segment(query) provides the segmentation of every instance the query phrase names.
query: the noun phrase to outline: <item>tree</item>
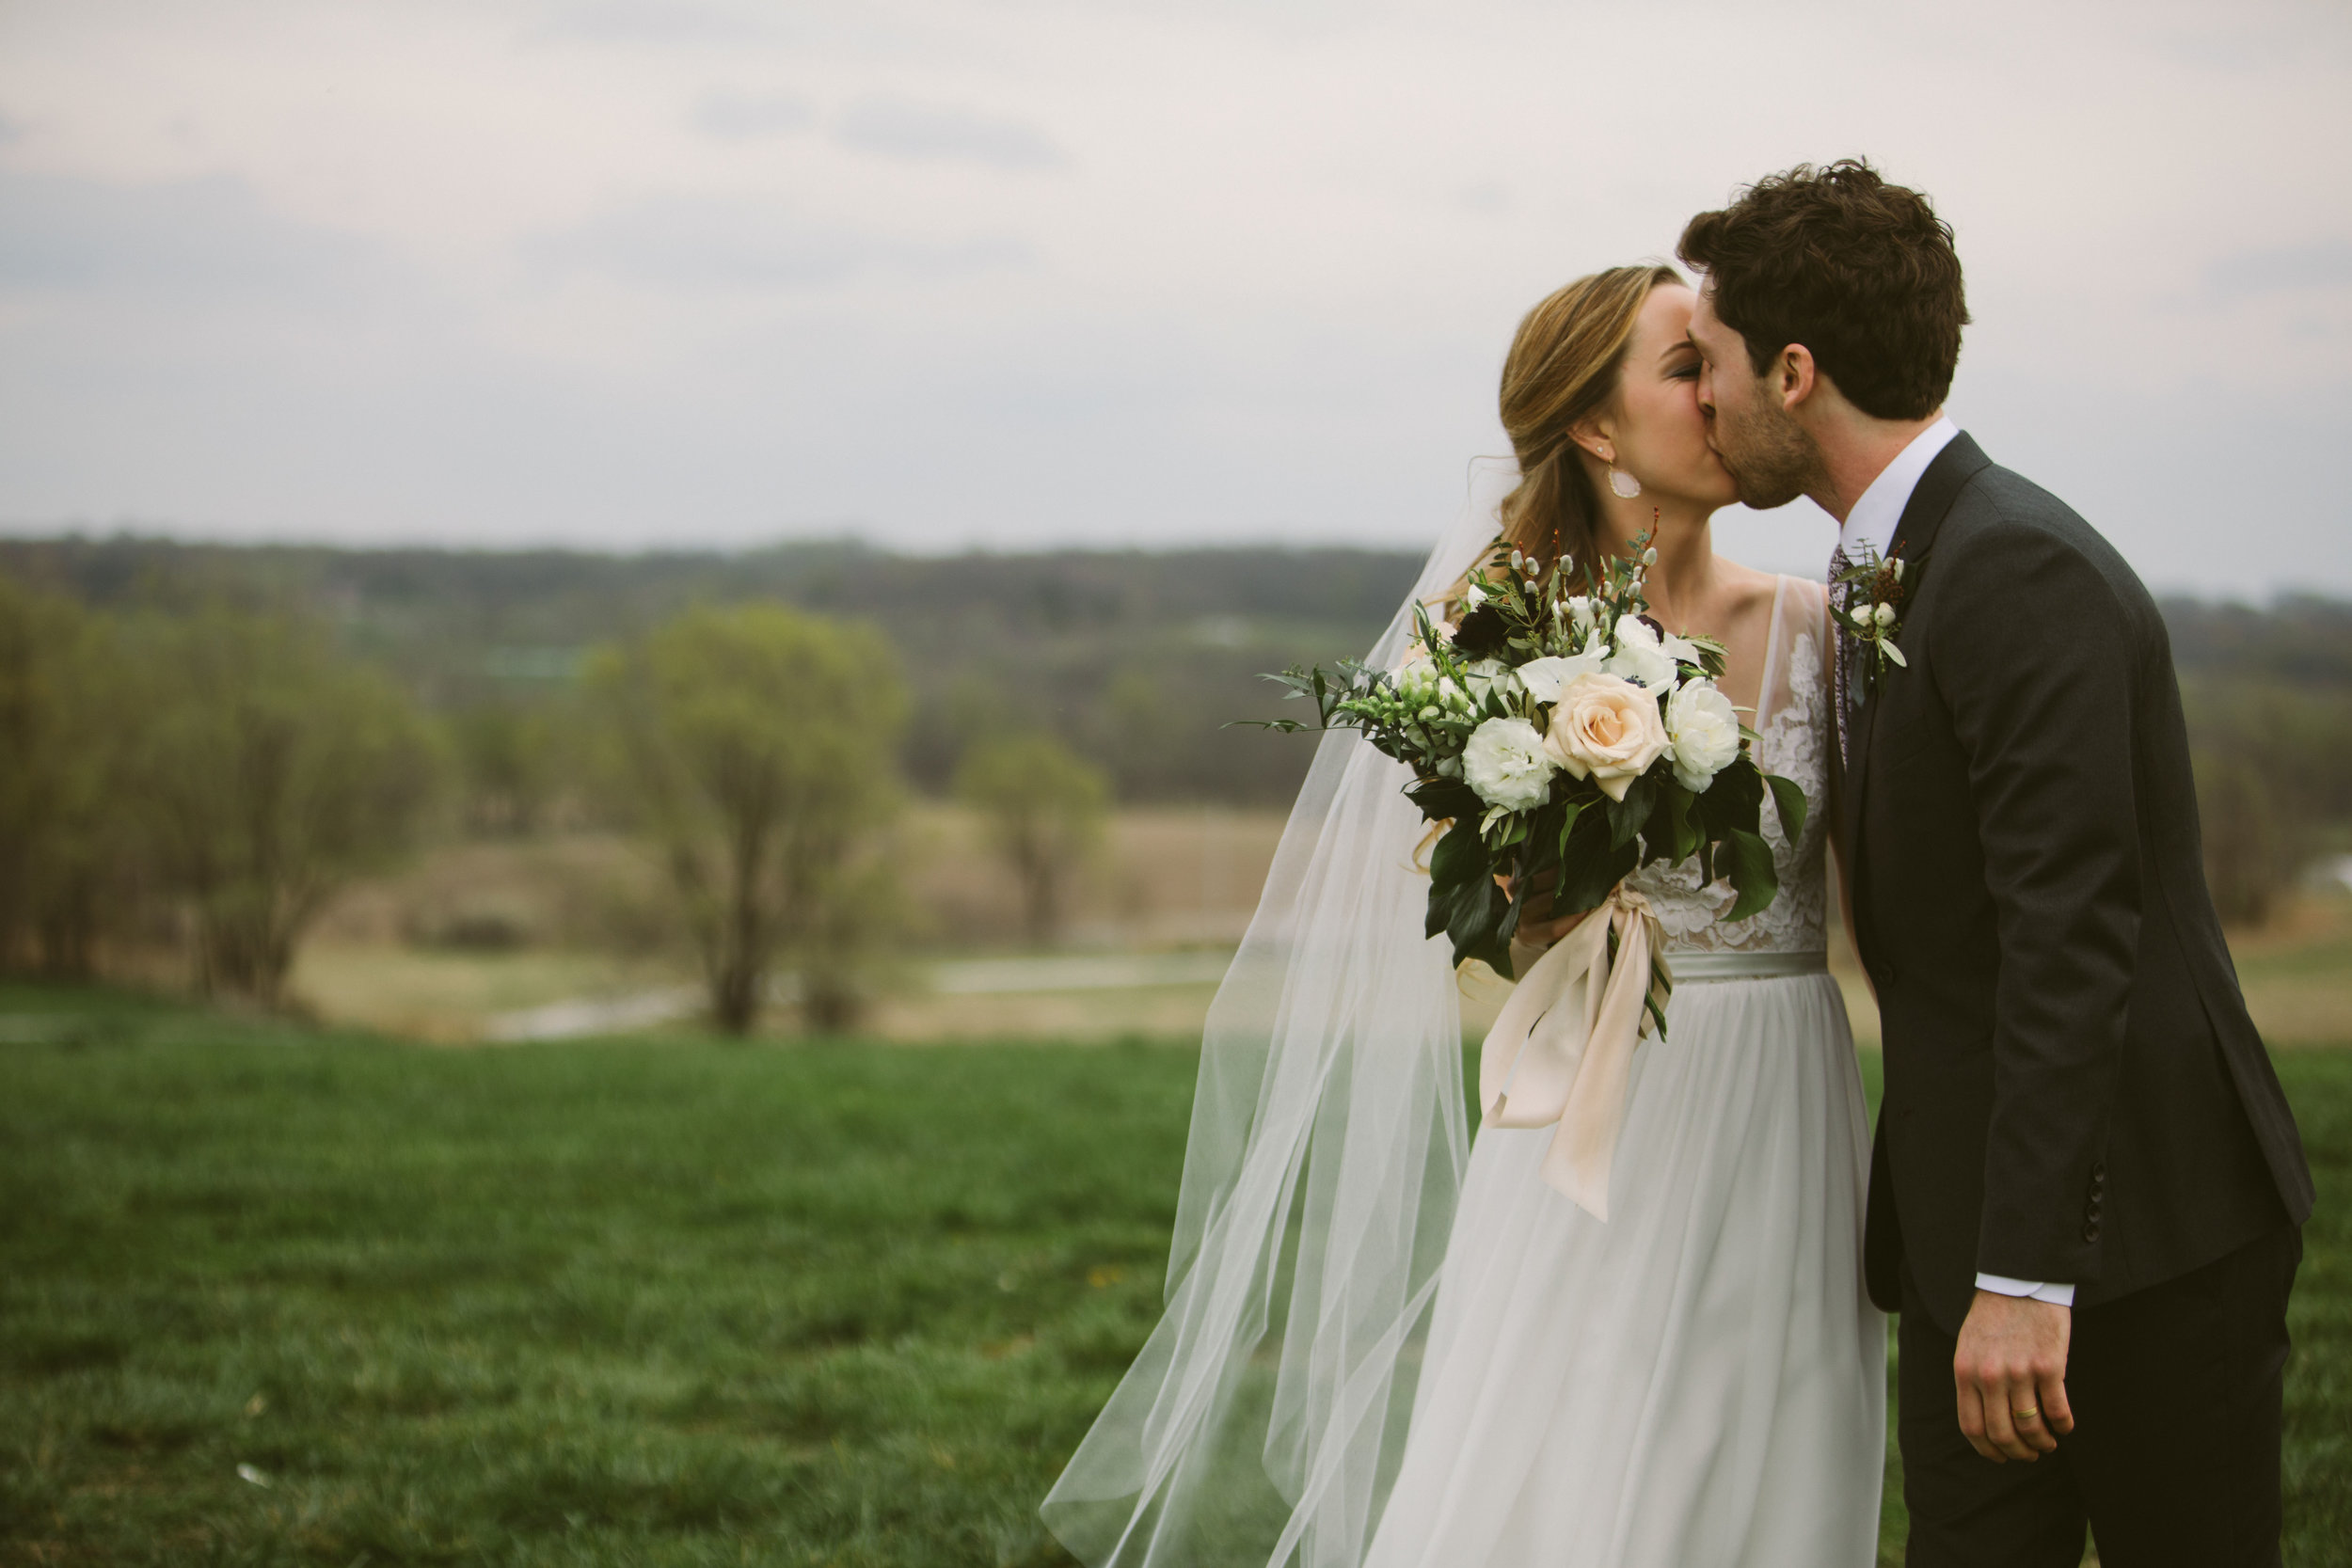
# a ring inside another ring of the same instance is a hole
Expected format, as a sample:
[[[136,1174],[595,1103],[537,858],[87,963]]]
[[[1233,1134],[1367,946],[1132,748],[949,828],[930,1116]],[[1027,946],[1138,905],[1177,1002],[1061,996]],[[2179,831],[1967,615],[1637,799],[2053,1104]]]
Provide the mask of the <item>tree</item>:
[[[187,902],[194,921],[198,984],[277,1005],[304,931],[330,895],[354,877],[392,862],[410,845],[438,787],[443,765],[435,736],[409,698],[379,673],[338,655],[313,626],[287,618],[215,607],[186,616],[146,618],[134,626],[139,719],[130,768],[139,829],[162,880]]]
[[[993,846],[1009,861],[1021,884],[1025,931],[1031,942],[1047,943],[1058,936],[1065,914],[1068,885],[1099,841],[1110,794],[1104,775],[1048,733],[1038,733],[986,737],[971,745],[959,766],[955,783],[959,797],[981,813]]]
[[[2295,688],[2254,675],[2184,680],[2183,696],[2192,747],[2207,879],[2217,911],[2226,924],[2256,927],[2270,918],[2311,858],[2352,814],[2352,789],[2343,759],[2352,752],[2352,694],[2323,688]]]
[[[123,803],[122,765],[127,728],[119,712],[124,684],[112,624],[63,597],[33,592],[0,578],[0,969],[32,958],[40,971],[59,977],[85,978],[92,972],[102,914],[124,879],[128,858],[117,819]]]
[[[907,705],[887,647],[873,630],[773,606],[692,610],[629,645],[600,651],[589,667],[590,700],[609,722],[615,751],[613,776],[627,808],[661,848],[704,961],[714,1022],[730,1033],[745,1034],[755,1022],[771,965],[784,954],[799,960],[806,1015],[819,1028],[846,1027],[856,1012],[855,962],[889,916],[890,881],[876,841],[899,806],[897,750]]]
[[[449,716],[448,726],[463,776],[465,821],[470,832],[485,836],[527,837],[540,830],[555,790],[558,766],[555,729],[544,706],[528,706],[511,700],[486,700],[461,707]]]

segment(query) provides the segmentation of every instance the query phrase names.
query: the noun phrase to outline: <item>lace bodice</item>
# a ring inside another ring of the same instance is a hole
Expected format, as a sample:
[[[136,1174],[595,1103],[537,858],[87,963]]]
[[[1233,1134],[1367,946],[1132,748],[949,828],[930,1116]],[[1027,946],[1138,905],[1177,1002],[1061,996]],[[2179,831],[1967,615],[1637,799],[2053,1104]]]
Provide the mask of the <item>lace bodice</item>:
[[[1656,862],[1634,873],[1627,884],[1651,900],[1673,951],[1772,952],[1819,951],[1826,947],[1826,843],[1832,709],[1824,588],[1820,585],[1784,576],[1778,579],[1756,717],[1756,761],[1765,772],[1788,778],[1804,790],[1809,810],[1797,843],[1788,843],[1768,795],[1761,815],[1761,832],[1772,850],[1779,881],[1779,895],[1764,911],[1735,925],[1720,921],[1736,896],[1726,880],[1700,886],[1695,860],[1672,867]]]

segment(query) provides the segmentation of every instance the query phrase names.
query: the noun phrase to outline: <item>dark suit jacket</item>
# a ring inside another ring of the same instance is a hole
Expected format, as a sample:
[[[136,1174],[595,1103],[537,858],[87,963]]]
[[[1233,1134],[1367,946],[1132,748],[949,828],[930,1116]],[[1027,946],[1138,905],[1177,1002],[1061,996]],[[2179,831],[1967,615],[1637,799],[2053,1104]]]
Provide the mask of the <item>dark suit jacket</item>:
[[[2166,628],[2150,595],[2119,553],[2060,500],[1990,461],[1964,434],[1940,452],[1915,487],[1893,541],[1912,580],[1898,643],[1909,666],[1887,668],[1850,721],[1851,759],[1840,787],[1861,955],[1881,1001],[1885,1073],[1866,1223],[1866,1272],[1872,1299],[1895,1310],[1906,1263],[1939,1325],[1957,1334],[1979,1273],[2076,1284],[2078,1307],[2094,1306],[2189,1271],[2309,1213],[2313,1189],[2293,1117],[2246,1009],[2204,880],[2188,747]]]

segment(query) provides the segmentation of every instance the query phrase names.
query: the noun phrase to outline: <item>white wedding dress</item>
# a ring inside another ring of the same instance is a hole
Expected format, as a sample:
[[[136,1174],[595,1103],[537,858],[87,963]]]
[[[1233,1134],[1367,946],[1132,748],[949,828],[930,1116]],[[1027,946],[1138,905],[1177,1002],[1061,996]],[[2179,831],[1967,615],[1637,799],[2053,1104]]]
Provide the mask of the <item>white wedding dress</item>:
[[[1839,987],[1825,972],[1827,764],[1833,735],[1822,587],[1784,577],[1777,589],[1757,721],[1759,764],[1801,784],[1811,807],[1799,842],[1787,842],[1768,803],[1763,816],[1781,881],[1776,902],[1749,921],[1724,925],[1730,889],[1697,886],[1695,868],[1645,868],[1633,881],[1659,912],[1676,981],[1665,1033],[1637,1050],[1603,1224],[1545,1183],[1538,1171],[1554,1129],[1482,1131],[1476,1137],[1447,1249],[1401,1463],[1365,1561],[1372,1568],[1856,1568],[1874,1562],[1885,1421],[1884,1323],[1864,1295],[1860,1243],[1869,1142],[1866,1108]]]

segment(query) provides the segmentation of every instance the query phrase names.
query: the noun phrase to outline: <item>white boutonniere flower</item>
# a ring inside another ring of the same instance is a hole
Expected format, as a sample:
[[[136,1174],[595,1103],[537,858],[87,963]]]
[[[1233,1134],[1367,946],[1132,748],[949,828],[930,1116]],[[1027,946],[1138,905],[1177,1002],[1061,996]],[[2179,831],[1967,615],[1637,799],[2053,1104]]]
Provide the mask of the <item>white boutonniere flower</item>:
[[[1908,662],[1899,644],[1905,610],[1916,585],[1917,567],[1898,555],[1882,558],[1875,549],[1866,546],[1864,556],[1833,579],[1834,615],[1841,630],[1867,650],[1858,671],[1864,692],[1873,690],[1887,667],[1907,668]]]

